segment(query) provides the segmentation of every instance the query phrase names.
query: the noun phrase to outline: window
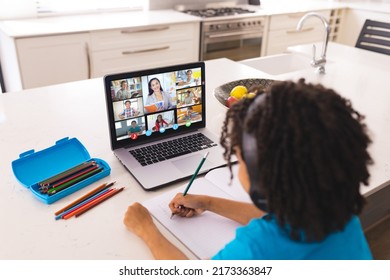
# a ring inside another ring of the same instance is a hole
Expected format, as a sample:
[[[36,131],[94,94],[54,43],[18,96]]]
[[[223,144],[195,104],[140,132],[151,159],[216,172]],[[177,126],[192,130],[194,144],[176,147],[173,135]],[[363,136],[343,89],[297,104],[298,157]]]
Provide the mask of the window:
[[[48,14],[48,15],[76,13],[91,12],[96,12],[114,10],[116,11],[121,10],[142,10],[148,8],[149,0],[109,0],[111,1],[103,0],[40,0],[36,0],[38,15]]]
[[[44,16],[51,16],[84,13],[90,13],[114,11],[122,11],[145,10],[149,10],[149,0],[16,0],[0,0],[0,20],[20,18],[32,18]]]

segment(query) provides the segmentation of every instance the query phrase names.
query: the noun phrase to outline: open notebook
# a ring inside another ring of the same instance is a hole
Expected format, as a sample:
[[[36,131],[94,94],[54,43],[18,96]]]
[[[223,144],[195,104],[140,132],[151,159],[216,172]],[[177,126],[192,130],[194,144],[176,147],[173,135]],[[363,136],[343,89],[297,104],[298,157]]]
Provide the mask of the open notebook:
[[[182,186],[166,192],[152,199],[145,201],[143,204],[159,222],[189,249],[196,256],[201,259],[207,259],[213,256],[235,237],[236,228],[240,226],[240,224],[211,212],[207,211],[200,215],[190,218],[184,218],[175,216],[170,220],[171,214],[168,204],[176,193],[185,191],[186,183]],[[243,201],[247,202],[251,201],[249,196],[242,188],[236,175],[237,165],[233,167],[235,175],[233,182],[229,185],[230,172],[227,167],[215,169],[207,173],[204,177],[195,179],[189,191],[192,194],[202,194]]]

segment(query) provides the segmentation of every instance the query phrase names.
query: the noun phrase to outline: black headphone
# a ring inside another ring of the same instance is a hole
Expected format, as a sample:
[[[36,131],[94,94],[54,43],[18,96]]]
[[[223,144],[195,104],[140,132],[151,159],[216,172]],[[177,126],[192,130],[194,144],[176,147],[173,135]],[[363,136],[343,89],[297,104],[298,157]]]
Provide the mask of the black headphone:
[[[266,98],[266,93],[261,93],[260,95],[256,96],[255,100],[251,103],[248,109],[244,122],[242,137],[242,149],[243,159],[247,167],[248,174],[250,179],[250,187],[249,194],[251,199],[256,206],[260,209],[267,212],[268,207],[264,188],[260,182],[261,175],[258,170],[258,165],[257,140],[253,133],[249,133],[246,128],[247,126],[247,122],[253,117],[254,111],[256,111],[259,106],[264,106]]]

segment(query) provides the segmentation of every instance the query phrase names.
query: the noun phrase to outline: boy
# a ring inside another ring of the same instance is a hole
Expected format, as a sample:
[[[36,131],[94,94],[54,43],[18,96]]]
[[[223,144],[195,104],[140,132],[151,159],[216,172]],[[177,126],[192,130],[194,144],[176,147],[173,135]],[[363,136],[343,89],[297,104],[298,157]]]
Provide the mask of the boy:
[[[212,211],[245,225],[237,229],[236,237],[211,259],[373,259],[358,218],[364,204],[364,199],[359,190],[361,184],[367,185],[369,176],[367,166],[372,162],[367,150],[370,142],[362,116],[351,107],[350,103],[332,90],[316,85],[308,84],[302,79],[297,82],[276,82],[264,93],[260,93],[253,99],[243,99],[232,106],[227,113],[221,136],[221,144],[225,149],[224,156],[231,168],[231,157],[234,153],[239,161],[238,177],[243,187],[251,196],[253,205],[204,195],[177,194],[168,206],[175,215],[188,218],[206,211]],[[127,227],[145,241],[156,259],[186,259],[185,255],[160,234],[147,211],[140,203],[134,203],[126,212],[124,222]]]

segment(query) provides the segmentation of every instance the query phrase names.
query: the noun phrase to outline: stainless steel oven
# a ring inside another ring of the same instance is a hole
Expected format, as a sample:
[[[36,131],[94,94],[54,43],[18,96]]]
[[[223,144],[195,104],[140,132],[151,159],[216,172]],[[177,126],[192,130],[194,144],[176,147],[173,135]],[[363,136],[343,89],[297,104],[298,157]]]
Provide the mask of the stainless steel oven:
[[[205,60],[225,57],[236,61],[250,58],[259,57],[261,53],[261,49],[265,19],[263,17],[254,15],[255,11],[236,6],[228,7],[199,7],[196,3],[192,7],[183,5],[178,5],[176,9],[188,14],[203,18],[201,26],[200,43],[200,51],[199,60]]]
[[[224,57],[237,61],[250,58],[259,57],[261,53],[262,40],[264,29],[264,17],[247,17],[247,18],[219,20],[215,21],[203,21],[201,29],[200,50],[200,60],[206,60]]]

